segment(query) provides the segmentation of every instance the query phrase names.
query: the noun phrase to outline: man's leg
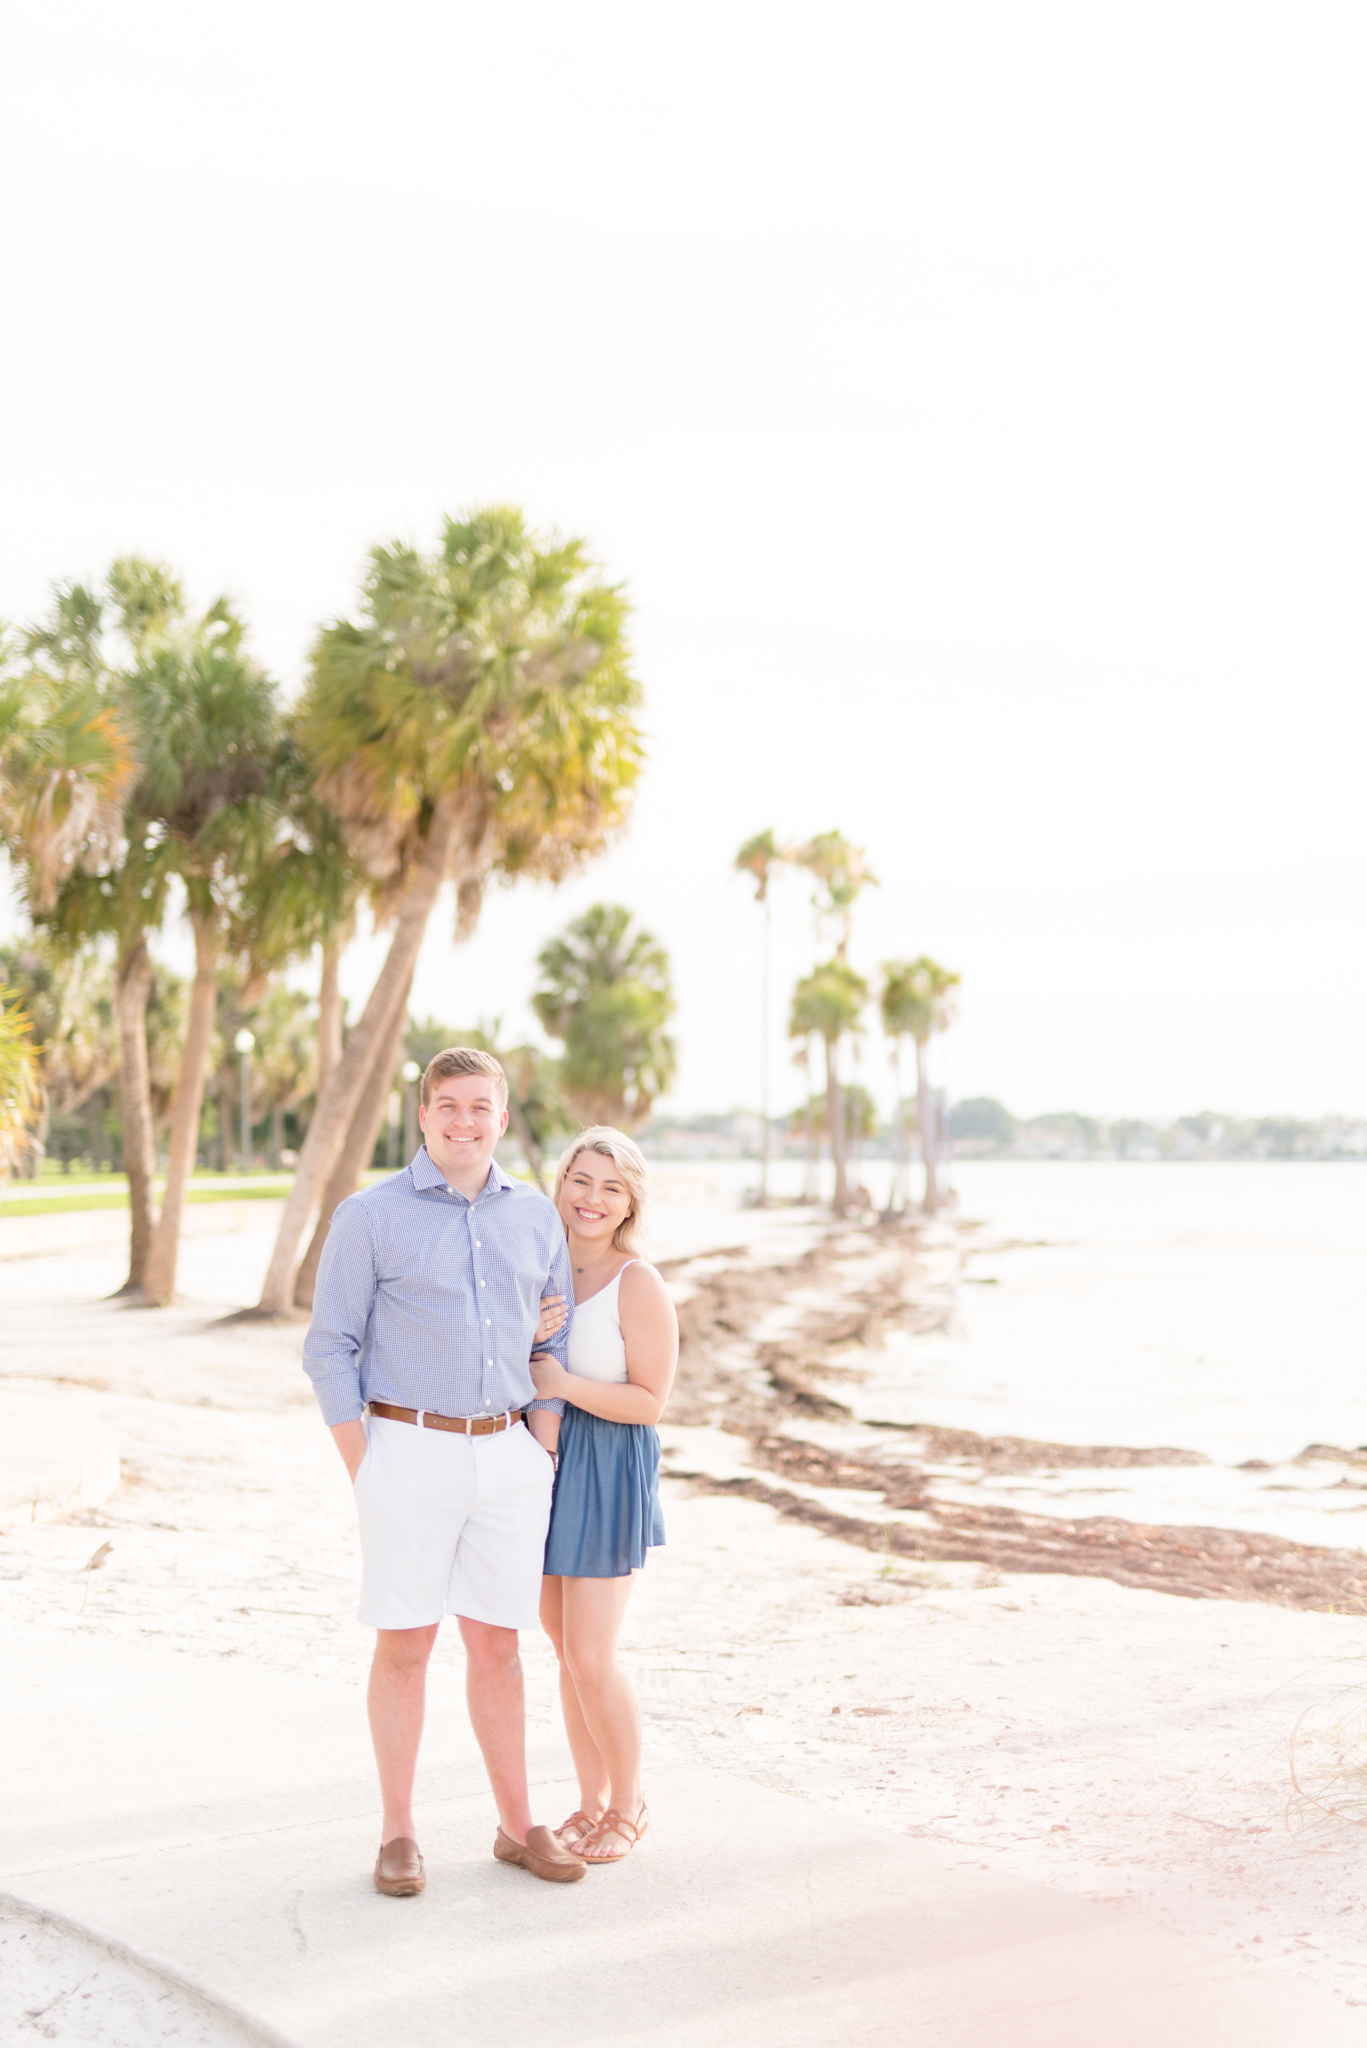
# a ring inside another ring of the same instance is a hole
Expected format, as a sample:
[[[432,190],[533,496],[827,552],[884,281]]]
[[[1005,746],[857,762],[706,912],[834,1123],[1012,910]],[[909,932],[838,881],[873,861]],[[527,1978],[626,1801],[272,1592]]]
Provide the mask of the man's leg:
[[[459,1616],[459,1627],[467,1658],[467,1702],[471,1723],[483,1756],[503,1830],[515,1843],[525,1844],[531,1821],[525,1754],[525,1701],[517,1631]]]
[[[412,1810],[412,1794],[424,1717],[426,1668],[438,1633],[438,1623],[427,1627],[397,1630],[378,1629],[368,1692],[368,1711],[383,1800],[382,1845],[400,1837],[416,1839]]]

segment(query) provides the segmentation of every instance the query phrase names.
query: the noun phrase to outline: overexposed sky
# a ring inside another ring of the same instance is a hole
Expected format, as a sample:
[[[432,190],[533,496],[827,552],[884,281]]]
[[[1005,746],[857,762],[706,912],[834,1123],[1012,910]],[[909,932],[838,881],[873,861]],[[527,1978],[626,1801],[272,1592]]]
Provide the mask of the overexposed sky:
[[[540,522],[583,533],[631,595],[653,762],[626,842],[570,887],[494,894],[471,946],[434,920],[414,997],[419,1012],[522,1023],[539,944],[596,897],[628,902],[671,949],[678,979],[679,1108],[726,1107],[758,1095],[757,914],[728,868],[739,841],[769,823],[789,837],[838,826],[864,845],[883,885],[860,912],[858,963],[929,949],[964,973],[963,1018],[948,1047],[954,1092],[998,1094],[1021,1114],[1067,1105],[1108,1112],[1367,1109],[1364,528],[1367,524],[1366,18],[1347,4],[744,4],[258,4],[75,3],[11,11],[0,34],[2,615],[31,616],[56,575],[92,574],[130,547],[181,565],[198,596],[229,588],[247,608],[259,653],[294,687],[315,622],[347,606],[368,543],[399,533],[430,542],[444,510],[511,498]],[[781,1030],[788,988],[812,957],[804,894],[794,881],[776,908],[776,1099],[796,1093]],[[348,973],[360,998],[375,956],[358,945]],[[881,1088],[886,1056],[870,1036],[863,1072]]]

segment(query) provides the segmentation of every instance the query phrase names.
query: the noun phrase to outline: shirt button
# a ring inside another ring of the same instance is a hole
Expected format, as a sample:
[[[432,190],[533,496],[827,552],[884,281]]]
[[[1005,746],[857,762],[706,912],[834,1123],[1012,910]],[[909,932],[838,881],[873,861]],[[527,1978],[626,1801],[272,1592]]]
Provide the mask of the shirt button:
[[[486,1318],[486,1326],[491,1326],[491,1318]]]
[[[486,1360],[486,1365],[492,1368],[493,1362],[491,1358]]]
[[[481,1241],[477,1240],[475,1242],[475,1248],[482,1248]]]

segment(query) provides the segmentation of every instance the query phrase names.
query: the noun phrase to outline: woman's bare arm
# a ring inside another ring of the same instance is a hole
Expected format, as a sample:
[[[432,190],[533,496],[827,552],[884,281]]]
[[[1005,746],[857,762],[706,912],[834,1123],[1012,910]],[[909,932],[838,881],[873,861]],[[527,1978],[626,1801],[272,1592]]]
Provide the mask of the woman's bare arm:
[[[627,1383],[604,1383],[563,1371],[551,1354],[534,1354],[531,1369],[539,1396],[562,1397],[575,1406],[602,1419],[625,1423],[654,1424],[663,1413],[677,1368],[679,1342],[677,1316],[663,1280],[654,1268],[638,1261],[622,1271],[618,1304],[629,1378]]]

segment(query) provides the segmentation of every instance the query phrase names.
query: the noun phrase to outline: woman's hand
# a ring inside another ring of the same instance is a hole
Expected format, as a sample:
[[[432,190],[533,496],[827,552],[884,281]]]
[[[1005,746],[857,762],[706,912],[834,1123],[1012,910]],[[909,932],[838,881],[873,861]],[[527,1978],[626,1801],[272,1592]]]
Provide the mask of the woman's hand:
[[[530,1363],[530,1370],[537,1396],[541,1398],[555,1397],[568,1398],[570,1378],[553,1354],[546,1352],[533,1353]]]
[[[565,1296],[549,1295],[541,1298],[540,1314],[535,1334],[535,1343],[543,1344],[551,1340],[564,1328],[567,1318]]]

